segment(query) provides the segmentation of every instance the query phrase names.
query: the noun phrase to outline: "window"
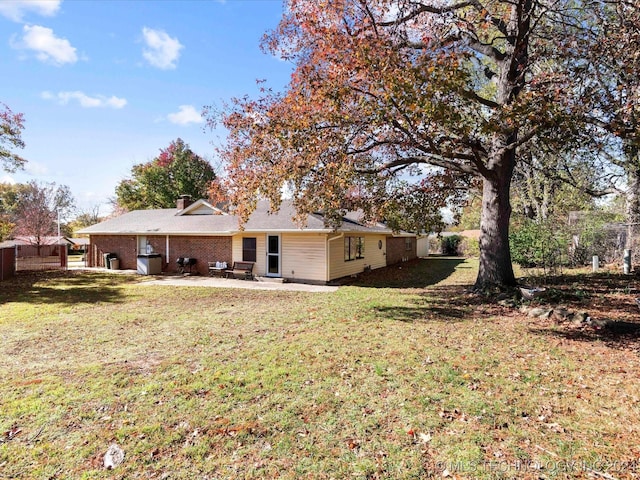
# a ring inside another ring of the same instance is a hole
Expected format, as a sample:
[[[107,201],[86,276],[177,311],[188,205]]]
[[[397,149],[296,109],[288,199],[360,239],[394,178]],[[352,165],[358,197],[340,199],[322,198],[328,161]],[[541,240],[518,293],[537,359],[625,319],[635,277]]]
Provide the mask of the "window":
[[[364,237],[345,237],[345,255],[344,257],[345,261],[349,261],[357,259],[364,259],[365,244]]]
[[[412,238],[410,237],[405,237],[405,250],[407,251],[411,251],[412,249]]]
[[[249,262],[256,262],[257,258],[257,241],[255,237],[244,237],[242,245],[242,260]]]

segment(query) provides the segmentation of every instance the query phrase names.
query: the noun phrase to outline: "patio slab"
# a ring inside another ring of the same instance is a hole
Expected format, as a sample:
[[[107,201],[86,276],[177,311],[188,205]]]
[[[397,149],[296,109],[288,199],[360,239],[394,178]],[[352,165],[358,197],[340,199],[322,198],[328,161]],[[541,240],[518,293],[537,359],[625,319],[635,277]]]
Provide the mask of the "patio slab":
[[[141,285],[158,285],[181,286],[207,287],[249,289],[289,291],[320,292],[330,293],[338,290],[339,286],[318,285],[288,282],[284,281],[272,281],[262,278],[261,281],[253,280],[241,280],[195,275],[140,275]],[[137,275],[137,270],[114,270],[97,267],[88,267],[76,266],[68,269],[108,272],[114,274],[124,274]]]
[[[339,287],[335,286],[317,285],[297,283],[263,281],[241,280],[201,276],[186,276],[168,275],[166,276],[148,276],[149,280],[145,280],[140,284],[147,285],[193,286],[202,287],[233,288],[246,289],[314,292],[333,292],[337,291]]]

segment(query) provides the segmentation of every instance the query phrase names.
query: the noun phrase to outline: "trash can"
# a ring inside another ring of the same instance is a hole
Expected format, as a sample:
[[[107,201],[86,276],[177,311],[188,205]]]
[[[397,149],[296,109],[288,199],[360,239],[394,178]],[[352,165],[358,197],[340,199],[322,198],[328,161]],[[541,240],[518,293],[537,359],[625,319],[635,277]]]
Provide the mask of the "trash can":
[[[120,267],[118,258],[112,257],[109,262],[110,267],[109,268],[113,270],[119,270]]]
[[[104,268],[109,269],[113,268],[110,264],[112,259],[116,258],[118,256],[114,253],[105,253],[103,254],[104,264]]]

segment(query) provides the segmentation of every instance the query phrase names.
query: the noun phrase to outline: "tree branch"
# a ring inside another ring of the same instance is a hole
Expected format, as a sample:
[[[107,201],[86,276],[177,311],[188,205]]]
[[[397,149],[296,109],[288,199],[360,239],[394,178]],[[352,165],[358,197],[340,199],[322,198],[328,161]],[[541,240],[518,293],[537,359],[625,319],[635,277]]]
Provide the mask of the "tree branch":
[[[378,174],[385,171],[391,171],[405,168],[415,164],[419,164],[430,165],[444,168],[467,174],[478,175],[479,173],[474,164],[467,164],[454,162],[450,159],[434,154],[430,154],[422,156],[412,156],[395,159],[389,161],[381,164],[377,167],[364,169],[355,169],[356,172],[362,174]]]
[[[495,110],[496,109],[501,108],[499,104],[491,100],[481,96],[474,91],[462,90],[460,92],[463,97],[477,102],[484,106]]]
[[[393,20],[382,22],[378,22],[377,25],[385,27],[390,26],[394,26],[408,22],[425,13],[437,14],[440,15],[445,13],[454,12],[465,7],[474,6],[478,3],[477,0],[469,0],[453,4],[437,7],[433,5],[419,4],[416,9],[404,16]]]

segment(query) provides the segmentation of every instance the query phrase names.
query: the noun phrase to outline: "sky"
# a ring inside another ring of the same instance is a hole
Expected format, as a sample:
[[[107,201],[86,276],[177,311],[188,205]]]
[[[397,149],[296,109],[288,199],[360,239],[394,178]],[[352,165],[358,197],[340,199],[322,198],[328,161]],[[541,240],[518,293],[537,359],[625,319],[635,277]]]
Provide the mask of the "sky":
[[[22,172],[8,173],[0,170],[0,181],[25,183],[32,180],[69,186],[80,212],[89,212],[98,208],[101,215],[108,215],[116,184],[130,176],[133,165],[150,161],[177,138],[183,139],[195,153],[208,160],[217,169],[221,168],[214,147],[224,141],[225,131],[208,129],[201,114],[204,106],[213,105],[220,107],[234,97],[258,96],[257,80],[267,80],[266,85],[280,91],[289,83],[292,65],[260,51],[260,40],[265,33],[276,27],[283,11],[281,0],[0,0],[0,100],[14,112],[24,113],[25,127],[21,136],[27,147],[13,151],[29,161]]]

